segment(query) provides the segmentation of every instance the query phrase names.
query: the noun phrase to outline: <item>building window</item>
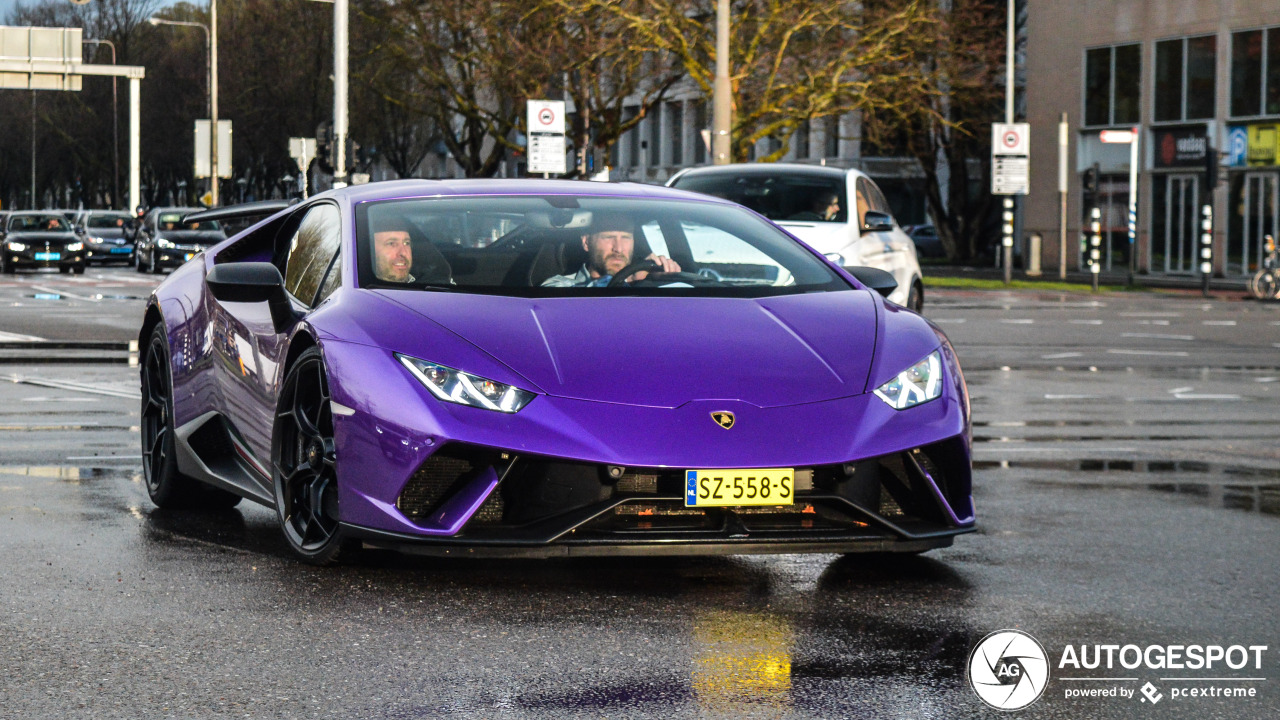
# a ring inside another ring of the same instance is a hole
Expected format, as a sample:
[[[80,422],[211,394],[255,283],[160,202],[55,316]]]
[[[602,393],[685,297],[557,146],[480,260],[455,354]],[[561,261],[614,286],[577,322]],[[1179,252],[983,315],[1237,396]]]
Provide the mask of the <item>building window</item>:
[[[840,126],[840,116],[832,115],[825,118],[825,125],[823,157],[839,157]]]
[[[708,145],[710,141],[710,127],[706,101],[698,101],[694,107],[694,124],[697,131],[697,137],[694,143],[694,164],[706,164],[708,153]]]
[[[1155,46],[1154,120],[1158,122],[1209,119],[1215,116],[1216,80],[1216,36],[1204,36],[1158,41]]]
[[[1231,92],[1230,115],[1238,117],[1280,114],[1280,26],[1268,29],[1243,31],[1232,33]]]
[[[806,159],[810,157],[810,122],[807,118],[801,124],[793,135],[793,144],[794,154],[797,159]]]
[[[1118,46],[1090,49],[1086,51],[1085,94],[1085,121],[1087,125],[1133,124],[1140,121],[1139,107],[1141,68],[1141,47],[1138,43]]]
[[[683,102],[675,101],[668,104],[666,110],[670,131],[671,163],[677,166],[684,164],[684,125]]]

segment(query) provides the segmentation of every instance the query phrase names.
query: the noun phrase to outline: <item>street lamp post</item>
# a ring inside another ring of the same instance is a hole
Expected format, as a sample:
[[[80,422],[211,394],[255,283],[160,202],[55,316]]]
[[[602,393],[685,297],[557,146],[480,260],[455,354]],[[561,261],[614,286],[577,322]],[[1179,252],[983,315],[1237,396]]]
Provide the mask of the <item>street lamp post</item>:
[[[211,26],[196,22],[171,20],[152,16],[148,21],[152,26],[169,25],[201,28],[206,34],[207,87],[207,98],[210,117],[210,184],[211,206],[219,206],[218,171],[218,117],[217,32],[217,0],[210,0],[210,16]]]
[[[715,165],[727,164],[731,162],[731,116],[732,110],[729,54],[730,40],[730,13],[729,0],[718,0],[716,19],[716,71],[713,88],[712,160]]]
[[[112,76],[113,92],[113,198],[113,204],[119,206],[120,202],[119,183],[119,154],[118,131],[118,77]],[[106,44],[111,50],[113,67],[117,64],[116,48],[113,42],[107,39],[88,39],[81,41],[85,44]]]

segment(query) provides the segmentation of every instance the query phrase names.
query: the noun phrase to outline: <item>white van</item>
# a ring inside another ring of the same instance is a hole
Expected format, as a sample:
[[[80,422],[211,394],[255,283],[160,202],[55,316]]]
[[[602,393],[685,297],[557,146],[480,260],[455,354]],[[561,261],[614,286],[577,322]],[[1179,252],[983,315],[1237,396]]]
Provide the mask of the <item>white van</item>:
[[[867,266],[885,270],[894,276],[898,286],[889,296],[889,300],[919,312],[923,304],[923,283],[914,243],[893,218],[882,192],[866,174],[856,170],[812,165],[749,163],[684,169],[669,179],[666,186],[717,196],[738,203],[763,215],[823,254],[844,266]]]

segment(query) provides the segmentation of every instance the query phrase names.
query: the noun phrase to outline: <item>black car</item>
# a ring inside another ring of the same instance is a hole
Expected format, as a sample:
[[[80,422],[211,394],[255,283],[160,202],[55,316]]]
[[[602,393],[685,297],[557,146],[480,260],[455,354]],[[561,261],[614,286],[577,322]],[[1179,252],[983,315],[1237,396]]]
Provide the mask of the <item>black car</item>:
[[[56,211],[11,212],[5,222],[4,229],[0,234],[0,264],[4,273],[11,273],[20,268],[48,268],[57,267],[62,273],[73,272],[80,275],[85,271],[86,261],[84,244],[63,214]]]
[[[153,209],[144,218],[138,233],[134,256],[134,265],[138,272],[160,273],[163,268],[172,268],[180,266],[208,247],[225,240],[226,236],[217,220],[208,220],[193,222],[183,222],[186,215],[202,212],[201,208],[166,207]]]
[[[89,264],[115,262],[132,263],[134,250],[134,219],[128,212],[105,210],[86,210],[79,213],[75,221],[75,230],[84,242],[86,247],[86,259]]]

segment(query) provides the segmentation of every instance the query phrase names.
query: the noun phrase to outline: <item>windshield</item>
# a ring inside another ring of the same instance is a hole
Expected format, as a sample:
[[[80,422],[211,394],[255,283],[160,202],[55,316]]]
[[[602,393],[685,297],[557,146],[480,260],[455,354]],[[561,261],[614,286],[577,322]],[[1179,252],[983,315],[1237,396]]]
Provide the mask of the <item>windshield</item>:
[[[845,179],[843,173],[836,175],[829,173],[807,173],[803,171],[779,171],[771,174],[691,173],[678,178],[673,186],[681,189],[719,197],[745,206],[774,221],[829,222],[846,222],[847,218]]]
[[[11,217],[9,224],[9,231],[32,232],[67,232],[72,229],[64,216],[60,214],[39,214],[35,215],[15,215]]]
[[[92,229],[101,229],[122,228],[128,223],[131,218],[127,213],[119,213],[115,214],[90,214],[87,218],[86,227]]]
[[[540,196],[413,199],[363,203],[357,207],[357,238],[361,286],[460,291],[528,296],[623,294],[680,294],[718,296],[754,296],[850,288],[828,266],[779,229],[736,207],[686,201],[590,197]],[[649,266],[630,267],[649,259]]]
[[[165,231],[216,231],[220,229],[219,221],[190,222],[186,223],[182,222],[184,216],[189,213],[173,212],[175,213],[160,213],[157,218],[157,229]]]

